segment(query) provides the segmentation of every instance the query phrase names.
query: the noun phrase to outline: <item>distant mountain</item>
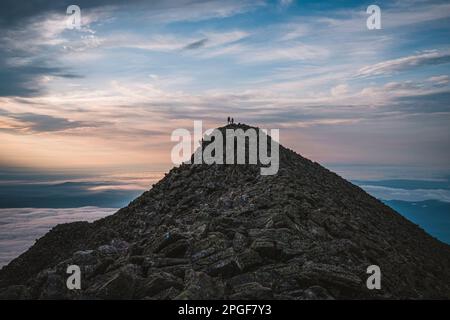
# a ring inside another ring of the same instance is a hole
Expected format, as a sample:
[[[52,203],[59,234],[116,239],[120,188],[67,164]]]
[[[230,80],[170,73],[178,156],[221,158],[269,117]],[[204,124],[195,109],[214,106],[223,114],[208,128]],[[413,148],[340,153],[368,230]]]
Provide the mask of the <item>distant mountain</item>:
[[[133,199],[143,191],[135,190],[119,190],[109,189],[92,191],[91,188],[103,185],[101,183],[83,182],[66,182],[64,183],[17,184],[9,183],[0,185],[0,208],[21,208],[25,207],[36,208],[70,208],[86,206],[112,207],[119,208],[129,203],[129,199]]]
[[[334,173],[280,145],[280,167],[277,175],[261,176],[260,165],[182,165],[173,169],[150,190],[113,215],[92,223],[80,222],[56,226],[27,251],[0,271],[0,298],[80,299],[145,299],[357,299],[450,298],[450,246],[437,240],[384,204]],[[79,265],[82,272],[82,290],[66,289],[67,265]],[[380,291],[366,288],[367,268],[370,264],[379,266],[382,274]],[[249,126],[234,126],[244,129]]]

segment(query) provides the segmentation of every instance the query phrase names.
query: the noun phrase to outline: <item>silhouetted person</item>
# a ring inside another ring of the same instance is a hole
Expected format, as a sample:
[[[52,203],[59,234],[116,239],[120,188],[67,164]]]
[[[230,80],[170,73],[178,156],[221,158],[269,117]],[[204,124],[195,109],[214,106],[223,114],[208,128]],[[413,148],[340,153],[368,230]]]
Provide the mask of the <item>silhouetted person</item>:
[[[227,120],[227,124],[230,124],[230,117],[228,117]]]
[[[231,118],[231,123],[234,124],[234,118]]]

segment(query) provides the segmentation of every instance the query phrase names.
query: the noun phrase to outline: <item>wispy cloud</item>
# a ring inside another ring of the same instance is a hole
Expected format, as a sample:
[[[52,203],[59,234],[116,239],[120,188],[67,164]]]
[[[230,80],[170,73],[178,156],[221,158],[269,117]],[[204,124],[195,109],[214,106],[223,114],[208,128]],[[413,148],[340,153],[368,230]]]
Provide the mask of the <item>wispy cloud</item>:
[[[373,65],[367,66],[362,68],[358,71],[357,76],[374,76],[386,74],[390,74],[394,72],[402,71],[426,65],[436,65],[448,63],[450,62],[450,52],[447,51],[443,52],[436,50],[432,50],[424,52],[418,54],[399,58],[385,61]]]
[[[31,113],[12,113],[0,109],[0,130],[4,131],[22,133],[39,133],[63,131],[78,128],[95,127],[101,124],[98,122],[76,121],[48,115]],[[9,122],[1,119],[1,117],[12,119],[13,121]]]
[[[159,23],[168,23],[178,21],[195,21],[220,17],[222,18],[245,12],[259,6],[264,5],[264,1],[249,1],[245,0],[241,1],[233,0],[225,2],[217,0],[174,0],[158,1],[132,0],[125,3],[120,0],[78,0],[77,5],[87,12],[115,12],[126,11],[136,13],[145,12],[145,17]],[[41,1],[37,3],[31,3],[25,0],[7,0],[2,2],[0,9],[0,22],[11,25],[15,25],[33,17],[47,15],[57,12],[63,13],[72,2],[66,0],[56,6],[52,1]]]
[[[415,201],[423,201],[432,199],[441,201],[446,202],[450,202],[450,191],[448,190],[436,189],[432,190],[428,189],[423,189],[409,190],[397,188],[392,188],[380,186],[364,185],[360,185],[363,189],[372,195],[380,199],[387,200]]]
[[[208,41],[208,39],[206,38],[199,40],[191,43],[185,46],[183,49],[188,50],[197,49],[203,47]]]
[[[446,85],[450,83],[450,77],[447,75],[442,75],[438,76],[433,76],[427,79],[427,81],[431,82],[436,85]]]

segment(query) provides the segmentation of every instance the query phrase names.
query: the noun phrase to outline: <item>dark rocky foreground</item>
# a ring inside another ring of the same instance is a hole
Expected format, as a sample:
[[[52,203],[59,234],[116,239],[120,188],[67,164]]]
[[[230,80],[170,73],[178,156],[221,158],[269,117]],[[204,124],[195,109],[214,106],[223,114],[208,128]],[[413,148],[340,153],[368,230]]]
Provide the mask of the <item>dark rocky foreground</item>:
[[[173,169],[150,190],[113,215],[93,223],[81,222],[58,225],[35,243],[31,248],[0,271],[0,298],[41,299],[355,299],[450,298],[450,247],[427,234],[421,229],[359,188],[319,165],[280,145],[280,168],[277,175],[261,177],[258,165],[183,165]],[[66,289],[66,267],[73,264],[80,265],[82,272],[82,290]],[[380,266],[382,274],[381,290],[368,290],[366,286],[366,268],[374,264]]]

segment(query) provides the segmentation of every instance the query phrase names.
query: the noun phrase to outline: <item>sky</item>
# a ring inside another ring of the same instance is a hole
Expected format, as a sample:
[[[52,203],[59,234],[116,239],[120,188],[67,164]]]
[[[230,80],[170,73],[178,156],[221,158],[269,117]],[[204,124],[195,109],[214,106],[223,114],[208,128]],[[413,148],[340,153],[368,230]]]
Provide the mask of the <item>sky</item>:
[[[73,1],[44,1],[7,0],[0,3],[0,170],[4,179],[10,183],[12,172],[52,175],[56,172],[69,177],[70,173],[114,176],[114,188],[128,189],[140,179],[140,187],[157,179],[156,175],[171,168],[170,152],[173,146],[169,135],[177,128],[192,128],[194,120],[203,120],[205,127],[218,127],[230,115],[238,121],[270,129],[279,127],[281,142],[304,156],[329,166],[398,166],[412,168],[407,175],[425,171],[428,175],[448,172],[450,156],[449,142],[450,52],[450,4],[445,1],[380,1],[376,3],[381,9],[381,30],[369,30],[366,25],[368,1],[162,1],[80,1],[76,3],[81,9],[81,29],[68,29],[66,9]],[[116,179],[119,175],[133,176],[130,180]]]

